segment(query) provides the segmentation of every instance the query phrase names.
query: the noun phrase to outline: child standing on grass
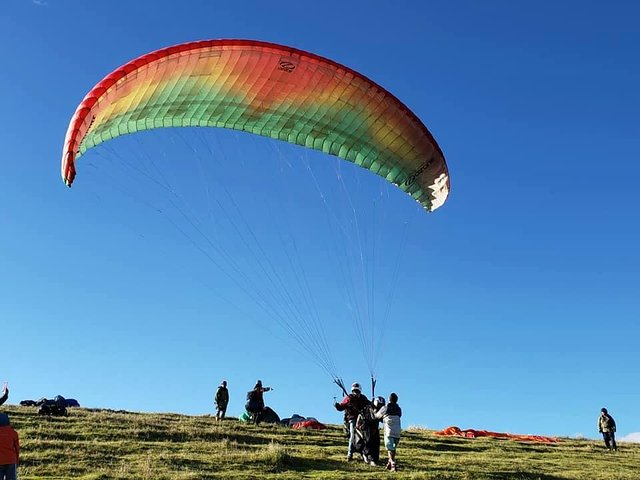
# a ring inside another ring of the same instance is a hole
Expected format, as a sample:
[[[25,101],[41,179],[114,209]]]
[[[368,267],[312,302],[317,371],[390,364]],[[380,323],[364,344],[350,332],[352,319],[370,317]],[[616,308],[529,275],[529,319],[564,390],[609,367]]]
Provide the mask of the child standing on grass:
[[[400,407],[397,402],[398,398],[397,394],[391,392],[387,405],[383,406],[376,414],[376,418],[381,419],[384,425],[384,438],[385,446],[388,452],[388,461],[386,468],[392,471],[397,471],[396,452],[397,446],[399,442],[401,433],[401,419],[402,412]]]
[[[11,427],[8,415],[4,413],[0,413],[0,480],[17,480],[17,468],[19,461],[19,438],[17,432]]]

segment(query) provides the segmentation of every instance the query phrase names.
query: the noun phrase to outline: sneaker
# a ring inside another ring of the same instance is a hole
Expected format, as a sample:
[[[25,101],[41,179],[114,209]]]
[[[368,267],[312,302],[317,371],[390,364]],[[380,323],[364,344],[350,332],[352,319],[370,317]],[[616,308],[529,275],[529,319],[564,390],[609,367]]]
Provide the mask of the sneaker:
[[[398,471],[397,470],[397,465],[396,463],[392,463],[390,467],[390,470],[394,472]]]
[[[373,459],[369,461],[369,465],[376,467],[377,467],[377,464]]]

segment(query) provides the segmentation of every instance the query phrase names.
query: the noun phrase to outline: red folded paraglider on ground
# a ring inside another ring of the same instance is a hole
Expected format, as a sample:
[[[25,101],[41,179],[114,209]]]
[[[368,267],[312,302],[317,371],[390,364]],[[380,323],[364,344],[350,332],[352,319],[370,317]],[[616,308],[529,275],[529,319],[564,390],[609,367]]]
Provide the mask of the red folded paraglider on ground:
[[[325,429],[328,427],[316,420],[311,419],[313,420],[308,420],[295,423],[292,426],[293,429],[302,429],[306,428],[310,429],[319,430]]]
[[[470,429],[462,430],[458,427],[454,426],[450,426],[440,431],[434,432],[435,435],[446,436],[454,436],[468,438],[489,437],[501,439],[510,439],[518,441],[527,441],[547,443],[554,443],[558,441],[556,438],[536,435],[525,435],[505,433],[495,432],[484,430],[478,430]]]

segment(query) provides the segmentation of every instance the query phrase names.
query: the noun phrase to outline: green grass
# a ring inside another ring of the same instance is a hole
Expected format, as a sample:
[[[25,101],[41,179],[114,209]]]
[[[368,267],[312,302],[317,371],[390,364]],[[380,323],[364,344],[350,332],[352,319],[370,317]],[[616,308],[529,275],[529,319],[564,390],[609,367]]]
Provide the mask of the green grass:
[[[136,479],[298,479],[302,478],[329,479],[357,478],[362,479],[392,478],[415,479],[507,479],[546,480],[558,479],[611,480],[640,479],[640,445],[622,444],[617,452],[607,452],[599,441],[564,439],[554,445],[490,439],[468,439],[434,436],[431,431],[419,429],[404,430],[398,453],[401,471],[393,473],[358,462],[346,463],[346,441],[339,426],[333,426],[325,431],[300,431],[272,425],[252,426],[230,419],[220,422],[209,416],[190,416],[174,414],[149,414],[72,408],[68,417],[39,417],[34,408],[6,406],[2,409],[10,414],[13,425],[20,433],[22,448],[22,464],[19,471],[21,480],[77,478],[87,480]]]

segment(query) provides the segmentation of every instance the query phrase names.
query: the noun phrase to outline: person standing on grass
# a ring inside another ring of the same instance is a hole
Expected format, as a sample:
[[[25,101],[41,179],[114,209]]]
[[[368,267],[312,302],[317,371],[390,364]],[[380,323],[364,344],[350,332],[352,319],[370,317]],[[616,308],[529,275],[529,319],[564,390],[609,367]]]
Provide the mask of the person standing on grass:
[[[225,416],[229,400],[229,393],[227,387],[227,383],[224,379],[221,384],[218,388],[215,396],[216,412],[216,420],[222,420]]]
[[[261,380],[257,380],[254,388],[247,393],[247,401],[245,407],[247,411],[251,414],[252,420],[255,425],[258,425],[262,419],[263,414],[265,407],[264,398],[263,394],[274,389],[271,387],[263,387]]]
[[[606,448],[610,450],[617,450],[617,446],[615,440],[616,424],[612,416],[608,414],[607,408],[602,408],[600,416],[598,420],[598,428],[600,433],[602,433]]]
[[[352,383],[351,393],[344,398],[341,403],[334,402],[334,407],[339,411],[344,411],[344,418],[345,426],[348,426],[349,438],[347,460],[352,461],[356,445],[356,423],[359,415],[370,403],[366,396],[361,393],[361,388],[359,383]]]
[[[399,442],[401,433],[401,419],[402,412],[400,407],[397,402],[398,398],[397,394],[391,393],[387,404],[377,411],[375,416],[383,421],[384,427],[384,440],[385,446],[388,452],[388,461],[386,467],[388,470],[397,471],[396,452],[397,446]]]
[[[19,462],[19,454],[20,450],[19,443],[19,437],[16,431],[10,425],[9,416],[4,413],[0,413],[0,480],[17,480],[17,469]]]

